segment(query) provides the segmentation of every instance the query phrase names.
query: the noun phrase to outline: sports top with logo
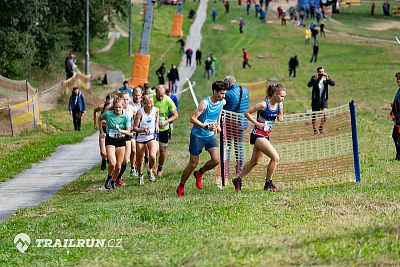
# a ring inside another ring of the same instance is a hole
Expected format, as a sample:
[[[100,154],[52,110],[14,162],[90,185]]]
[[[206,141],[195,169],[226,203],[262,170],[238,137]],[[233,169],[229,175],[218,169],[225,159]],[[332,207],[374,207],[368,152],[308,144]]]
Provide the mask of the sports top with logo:
[[[272,110],[269,106],[269,100],[267,97],[265,101],[266,105],[265,109],[257,112],[257,122],[263,123],[264,124],[264,128],[262,129],[258,129],[255,125],[252,131],[252,134],[263,137],[269,137],[270,133],[271,133],[272,127],[275,122],[276,118],[278,115],[280,111],[280,107],[279,102],[276,109]]]
[[[123,130],[129,129],[131,126],[131,121],[127,114],[124,113],[120,115],[115,115],[114,110],[104,112],[101,116],[101,119],[105,119],[107,122],[107,132],[106,130],[107,135],[113,138],[121,138],[125,136],[125,135],[119,132],[116,128],[117,125]]]
[[[147,142],[154,139],[155,138],[156,120],[156,111],[153,107],[149,115],[146,113],[143,107],[140,109],[141,115],[142,115],[139,123],[138,128],[146,128],[150,129],[148,134],[143,132],[141,132],[136,135],[136,141],[141,143],[142,142]]]
[[[157,107],[159,110],[159,117],[160,115],[159,122],[164,121],[168,119],[168,112],[172,112],[177,109],[176,108],[175,104],[169,96],[165,95],[161,101],[157,99],[155,95],[153,96],[154,106]],[[160,132],[165,131],[169,129],[169,123],[168,123],[161,127],[160,128]]]
[[[219,101],[213,104],[209,96],[206,98],[202,99],[202,101],[206,101],[207,105],[206,109],[204,111],[198,118],[199,121],[207,125],[210,125],[215,124],[218,119],[222,109],[225,102],[225,100]],[[196,136],[199,137],[208,137],[214,135],[214,132],[198,127],[200,126],[194,125],[192,128],[191,133]]]

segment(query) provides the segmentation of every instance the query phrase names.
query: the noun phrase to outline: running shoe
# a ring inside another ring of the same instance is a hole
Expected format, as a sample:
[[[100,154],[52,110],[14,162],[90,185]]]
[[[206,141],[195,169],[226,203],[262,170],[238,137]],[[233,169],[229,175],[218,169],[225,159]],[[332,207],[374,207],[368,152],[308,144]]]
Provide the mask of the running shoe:
[[[116,189],[117,187],[117,185],[115,181],[113,180],[111,180],[110,185],[111,185],[111,189]]]
[[[157,171],[157,175],[158,177],[162,177],[163,174],[162,171]]]
[[[280,189],[275,186],[272,182],[272,180],[268,180],[265,182],[264,189],[266,191],[277,192],[281,191]]]
[[[106,163],[107,163],[106,159],[102,159],[101,168],[101,170],[105,170],[106,168]]]
[[[242,182],[242,181],[240,177],[238,177],[234,179],[233,178],[232,182],[234,186],[236,191],[239,192],[241,192]]]
[[[138,175],[136,171],[136,168],[135,167],[131,169],[130,172],[130,176],[137,177],[138,177]]]
[[[144,177],[142,173],[140,176],[139,174],[139,185],[143,186],[144,184]]]
[[[397,155],[395,159],[395,160],[400,161],[400,155]]]
[[[149,179],[149,181],[153,182],[157,180],[156,179],[153,172],[150,172]]]
[[[104,186],[106,190],[107,188],[107,190],[111,189],[111,179],[106,179]]]
[[[176,191],[179,198],[186,195],[184,191],[184,186],[180,184],[179,184]]]
[[[126,185],[124,181],[120,178],[119,179],[117,178],[116,182],[115,182],[117,186],[122,187],[124,187]]]
[[[202,182],[202,175],[198,169],[197,171],[193,172],[193,174],[196,180],[196,187],[201,190],[203,189]]]

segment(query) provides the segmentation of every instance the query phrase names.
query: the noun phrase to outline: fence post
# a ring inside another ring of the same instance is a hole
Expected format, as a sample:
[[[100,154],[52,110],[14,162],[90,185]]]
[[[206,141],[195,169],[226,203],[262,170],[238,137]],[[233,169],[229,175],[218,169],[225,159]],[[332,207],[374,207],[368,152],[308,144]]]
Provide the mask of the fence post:
[[[360,164],[359,157],[358,144],[358,140],[356,122],[356,118],[355,103],[353,99],[349,104],[350,109],[351,121],[352,133],[353,153],[354,164],[355,174],[355,178],[356,182],[360,182],[361,181],[360,172]]]
[[[14,135],[12,121],[12,112],[10,106],[8,106],[9,113],[10,125],[11,133],[13,137]]]
[[[35,106],[34,101],[35,95],[32,99],[32,105],[33,121],[33,128],[36,129],[36,123],[35,110]],[[37,98],[37,95],[36,96]]]
[[[29,99],[28,83],[28,82],[29,81],[25,80],[26,84],[25,82],[26,88],[26,101],[30,100]]]
[[[226,187],[225,186],[225,176],[224,151],[224,133],[223,135],[224,127],[224,116],[221,116],[220,123],[220,144],[220,164],[221,170],[222,188]]]

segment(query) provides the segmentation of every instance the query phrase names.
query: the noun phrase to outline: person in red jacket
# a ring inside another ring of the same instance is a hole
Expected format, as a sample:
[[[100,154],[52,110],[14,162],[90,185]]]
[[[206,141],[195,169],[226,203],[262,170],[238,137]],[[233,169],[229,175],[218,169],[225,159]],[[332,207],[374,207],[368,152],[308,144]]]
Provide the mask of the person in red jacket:
[[[247,65],[250,69],[251,67],[251,65],[249,63],[249,58],[247,50],[244,48],[242,49],[243,53],[243,67],[244,69]]]

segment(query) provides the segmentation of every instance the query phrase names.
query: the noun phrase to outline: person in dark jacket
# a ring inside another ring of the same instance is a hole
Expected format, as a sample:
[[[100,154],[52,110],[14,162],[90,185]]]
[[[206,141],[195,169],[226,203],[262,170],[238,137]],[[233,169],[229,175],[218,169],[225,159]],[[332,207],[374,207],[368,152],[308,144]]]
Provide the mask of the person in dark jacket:
[[[223,108],[225,110],[234,112],[242,114],[235,116],[236,115],[231,116],[227,115],[225,119],[226,123],[227,141],[226,153],[227,163],[227,168],[229,174],[230,170],[230,157],[232,146],[234,145],[236,164],[236,174],[240,173],[243,169],[244,162],[243,139],[244,132],[247,128],[248,124],[248,120],[244,117],[243,113],[249,108],[249,93],[248,89],[237,84],[235,77],[229,75],[224,78],[224,81],[228,88],[228,89],[225,95],[225,99],[226,103]]]
[[[297,60],[297,55],[293,56],[295,57],[291,57],[288,63],[289,67],[289,77],[291,77],[293,71],[293,77],[296,77],[296,69],[299,65],[298,58]]]
[[[326,72],[324,67],[321,66],[317,68],[317,73],[313,76],[311,78],[307,85],[312,88],[312,111],[323,111],[319,129],[320,134],[324,134],[324,125],[326,121],[326,117],[328,109],[328,86],[335,86],[335,82],[331,78]],[[312,118],[312,123],[314,134],[318,133],[316,125],[316,117],[314,114]]]
[[[81,119],[84,114],[86,111],[86,100],[84,94],[80,91],[78,86],[74,86],[72,94],[69,99],[69,111],[72,116],[75,131],[81,131]]]
[[[313,52],[312,56],[310,60],[310,64],[313,60],[313,58],[315,63],[317,61],[318,51],[319,53],[319,48],[318,43],[315,43],[313,46]]]
[[[201,65],[202,53],[200,49],[197,49],[196,52],[195,56],[196,58],[196,65]]]
[[[166,71],[164,63],[162,63],[162,65],[156,70],[156,74],[158,79],[158,84],[163,84],[165,83],[164,76]]]
[[[171,63],[171,68],[168,73],[167,76],[169,80],[169,85],[170,83],[169,89],[172,90],[173,93],[176,93],[178,88],[177,83],[180,79],[179,77],[179,73],[176,65],[172,64]]]
[[[395,76],[396,77],[399,88],[395,96],[394,100],[392,104],[391,116],[393,120],[394,124],[394,125],[392,133],[392,137],[394,141],[396,149],[396,156],[395,160],[400,161],[400,72],[397,72]]]

